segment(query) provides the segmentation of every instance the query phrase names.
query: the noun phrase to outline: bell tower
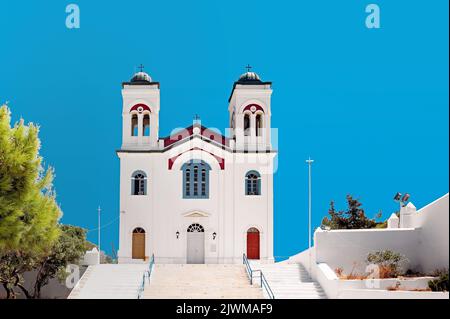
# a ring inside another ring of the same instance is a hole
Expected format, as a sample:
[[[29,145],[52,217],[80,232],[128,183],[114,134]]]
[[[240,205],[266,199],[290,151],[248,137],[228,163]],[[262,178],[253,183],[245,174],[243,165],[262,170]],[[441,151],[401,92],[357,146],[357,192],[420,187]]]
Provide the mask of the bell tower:
[[[136,73],[130,81],[122,83],[123,110],[122,115],[123,120],[122,149],[151,149],[158,148],[159,130],[160,91],[160,87],[159,82],[154,82],[150,76],[143,71],[143,67],[141,64],[140,71]]]
[[[257,73],[251,71],[251,66],[247,66],[247,72],[241,75],[238,80],[234,83],[229,102],[230,125],[231,137],[235,140],[235,150],[256,151],[264,151],[271,150],[271,127],[270,123],[271,113],[271,106],[272,82],[263,82]]]

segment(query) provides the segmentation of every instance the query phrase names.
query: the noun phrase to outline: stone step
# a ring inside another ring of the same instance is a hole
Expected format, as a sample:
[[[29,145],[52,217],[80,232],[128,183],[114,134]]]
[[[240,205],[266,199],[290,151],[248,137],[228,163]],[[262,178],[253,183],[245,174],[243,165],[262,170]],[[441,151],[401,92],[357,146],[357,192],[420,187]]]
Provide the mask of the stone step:
[[[262,289],[256,286],[250,285],[249,280],[243,265],[227,265],[219,264],[197,265],[163,265],[157,264],[153,270],[150,284],[145,286],[144,294],[144,298],[149,299],[171,298],[176,299],[263,299]]]
[[[312,279],[307,272],[301,265],[295,264],[276,263],[274,264],[265,264],[255,265],[253,269],[260,269],[264,275],[276,299],[317,299],[326,298],[326,295],[319,284]],[[259,279],[253,278],[257,281]]]

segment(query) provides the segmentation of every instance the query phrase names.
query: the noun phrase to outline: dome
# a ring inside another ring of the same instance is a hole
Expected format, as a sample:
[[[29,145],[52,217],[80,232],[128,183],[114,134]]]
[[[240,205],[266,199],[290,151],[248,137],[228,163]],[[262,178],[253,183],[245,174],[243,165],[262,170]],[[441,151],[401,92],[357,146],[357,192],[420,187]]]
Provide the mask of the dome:
[[[261,82],[261,80],[258,74],[254,72],[250,72],[250,71],[241,75],[238,81],[239,82]]]
[[[152,82],[152,78],[145,72],[142,71],[135,73],[132,79],[131,78],[131,82],[146,82],[150,83]]]

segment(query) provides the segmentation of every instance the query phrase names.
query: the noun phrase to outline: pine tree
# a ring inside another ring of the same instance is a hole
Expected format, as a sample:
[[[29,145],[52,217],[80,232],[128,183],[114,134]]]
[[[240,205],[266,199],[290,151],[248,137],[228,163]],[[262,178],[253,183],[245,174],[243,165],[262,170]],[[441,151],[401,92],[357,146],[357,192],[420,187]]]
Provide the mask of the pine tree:
[[[364,209],[362,209],[362,204],[358,200],[353,198],[350,194],[346,196],[348,207],[346,211],[336,211],[334,206],[334,202],[331,200],[329,212],[330,217],[325,217],[322,221],[322,225],[331,229],[361,229],[374,228],[378,223],[374,220],[368,218],[365,214]]]
[[[53,175],[53,170],[50,168],[46,170],[42,167],[42,158],[39,154],[40,144],[38,136],[38,127],[33,124],[25,125],[23,119],[11,127],[11,117],[9,108],[5,105],[0,108],[0,254],[11,251],[18,250],[24,253],[29,252],[37,253],[47,251],[59,235],[58,222],[61,215],[60,209],[56,202],[55,195],[52,187]]]
[[[53,172],[51,168],[45,170],[42,166],[42,158],[39,154],[40,144],[38,136],[38,127],[33,124],[25,125],[23,119],[11,126],[11,115],[8,107],[4,105],[0,109],[0,283],[7,292],[7,298],[15,298],[17,293],[14,288],[22,285],[24,281],[23,273],[33,269],[38,261],[50,252],[60,234],[58,222],[61,215],[60,209],[56,202],[56,196],[52,188]]]

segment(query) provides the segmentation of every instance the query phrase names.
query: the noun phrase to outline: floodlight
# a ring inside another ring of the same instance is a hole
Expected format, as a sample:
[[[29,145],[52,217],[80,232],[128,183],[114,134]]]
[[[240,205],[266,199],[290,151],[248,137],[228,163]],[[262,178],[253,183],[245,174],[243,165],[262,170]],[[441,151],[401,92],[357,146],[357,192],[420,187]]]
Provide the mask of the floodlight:
[[[396,201],[400,201],[402,194],[398,192],[397,192],[395,196],[394,197],[395,202]]]

